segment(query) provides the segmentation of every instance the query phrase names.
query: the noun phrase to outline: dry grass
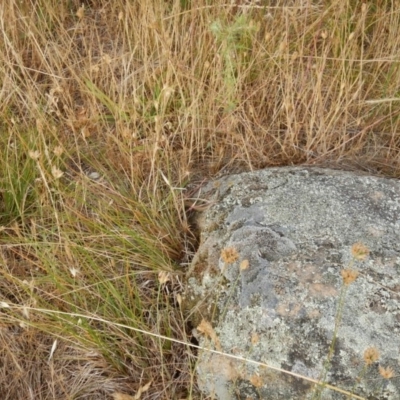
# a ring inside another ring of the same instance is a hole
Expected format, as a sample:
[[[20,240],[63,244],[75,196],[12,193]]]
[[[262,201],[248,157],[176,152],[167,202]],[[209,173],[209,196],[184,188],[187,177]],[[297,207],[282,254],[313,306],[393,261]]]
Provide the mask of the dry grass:
[[[400,177],[399,90],[400,13],[389,0],[364,3],[350,0],[330,2],[306,1],[243,2],[192,0],[84,1],[34,0],[11,0],[0,4],[0,161],[0,249],[1,353],[0,398],[28,398],[104,398],[118,392],[134,395],[150,381],[140,398],[188,398],[195,395],[190,351],[184,346],[112,325],[118,323],[186,341],[187,322],[179,309],[179,293],[182,288],[181,274],[197,244],[187,211],[206,204],[195,200],[196,187],[215,174],[272,166],[303,163],[352,167],[395,177]],[[170,271],[167,283],[159,278],[159,271]],[[56,337],[59,343],[49,362],[50,351]],[[60,310],[67,314],[43,312]]]

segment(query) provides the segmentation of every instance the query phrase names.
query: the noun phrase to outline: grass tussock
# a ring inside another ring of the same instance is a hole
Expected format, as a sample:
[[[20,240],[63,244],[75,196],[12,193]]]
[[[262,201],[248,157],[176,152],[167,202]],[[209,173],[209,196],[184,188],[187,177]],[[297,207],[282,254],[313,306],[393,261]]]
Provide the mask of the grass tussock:
[[[146,331],[187,341],[185,319],[180,310],[181,275],[196,246],[196,236],[190,224],[190,211],[204,207],[207,199],[196,199],[196,188],[214,174],[296,163],[344,165],[394,177],[400,176],[399,137],[399,83],[400,13],[390,1],[365,2],[346,0],[331,2],[247,2],[171,0],[167,1],[100,1],[12,0],[0,4],[0,249],[1,337],[4,360],[1,370],[0,398],[14,399],[17,386],[19,398],[102,398],[117,393],[142,393],[142,398],[188,398],[193,391],[191,354],[186,347],[146,335]],[[60,342],[50,361],[46,362],[56,337]],[[132,327],[139,331],[125,330],[115,323]]]

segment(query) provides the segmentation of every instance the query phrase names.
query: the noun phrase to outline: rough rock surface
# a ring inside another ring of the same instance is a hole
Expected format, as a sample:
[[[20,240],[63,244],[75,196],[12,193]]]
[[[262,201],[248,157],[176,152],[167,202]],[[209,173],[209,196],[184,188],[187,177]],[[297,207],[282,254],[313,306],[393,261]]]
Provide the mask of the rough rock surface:
[[[325,382],[368,399],[400,400],[400,184],[398,180],[366,176],[348,172],[306,167],[286,167],[269,169],[225,177],[209,184],[199,196],[213,201],[213,205],[198,217],[201,242],[188,274],[188,291],[185,298],[190,307],[197,305],[193,320],[197,327],[202,319],[200,343],[204,347],[263,363],[317,380],[322,378],[321,372],[326,371]],[[211,398],[223,400],[238,399],[346,399],[351,397],[325,388],[319,398],[315,396],[315,385],[308,381],[253,364],[201,350],[197,369],[199,386]],[[365,260],[353,261],[351,247],[360,241],[371,251]],[[340,273],[345,268],[359,271],[359,277],[346,287]],[[366,367],[363,353],[370,347],[376,348],[381,356]],[[379,372],[379,368],[393,368],[395,378],[383,379]],[[334,337],[336,337],[329,367],[324,367]],[[335,336],[335,322],[339,321]]]

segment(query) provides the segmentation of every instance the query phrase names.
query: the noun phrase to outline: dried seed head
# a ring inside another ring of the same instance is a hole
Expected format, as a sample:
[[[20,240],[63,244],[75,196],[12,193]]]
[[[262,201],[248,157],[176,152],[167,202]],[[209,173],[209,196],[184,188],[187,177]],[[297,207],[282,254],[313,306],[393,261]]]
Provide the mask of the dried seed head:
[[[81,20],[84,16],[84,6],[82,3],[82,5],[78,10],[75,15]]]
[[[38,160],[40,156],[40,152],[37,150],[33,151],[31,149],[28,153],[30,158],[34,160]]]
[[[259,334],[257,332],[253,332],[251,338],[251,342],[254,346],[255,345],[258,343],[259,343],[260,339]]]
[[[69,270],[73,278],[74,278],[79,274],[79,270],[77,268],[71,267]]]
[[[171,280],[170,277],[170,273],[169,273],[165,271],[160,271],[158,275],[158,279],[160,284],[163,285],[167,283],[167,282]]]
[[[261,377],[257,375],[252,375],[249,380],[254,387],[258,388],[262,387],[264,383]]]
[[[51,171],[54,178],[56,179],[60,179],[63,175],[64,174],[61,170],[54,166],[53,166]]]
[[[55,147],[53,151],[54,154],[58,157],[60,157],[63,153],[64,150],[63,147],[58,145],[58,146]]]
[[[240,270],[243,271],[248,269],[249,267],[249,261],[246,259],[244,260],[240,263]]]
[[[369,249],[364,244],[360,243],[356,243],[352,245],[351,252],[354,259],[361,261],[365,260],[369,254]]]
[[[374,347],[370,347],[366,349],[364,353],[364,360],[367,365],[371,365],[372,364],[378,360],[380,356],[379,351]]]
[[[234,263],[239,257],[239,255],[236,249],[232,247],[230,247],[222,250],[221,255],[223,261],[228,264]]]
[[[394,376],[394,372],[392,368],[391,367],[387,367],[385,368],[381,366],[379,366],[379,372],[381,376],[385,379],[390,379]]]
[[[217,350],[221,351],[221,347],[219,339],[216,333],[211,324],[211,323],[204,319],[203,319],[199,325],[197,326],[197,330],[201,333],[202,333],[211,339],[214,343]]]
[[[345,285],[349,285],[355,281],[359,274],[358,271],[347,269],[345,269],[341,271],[342,278]]]

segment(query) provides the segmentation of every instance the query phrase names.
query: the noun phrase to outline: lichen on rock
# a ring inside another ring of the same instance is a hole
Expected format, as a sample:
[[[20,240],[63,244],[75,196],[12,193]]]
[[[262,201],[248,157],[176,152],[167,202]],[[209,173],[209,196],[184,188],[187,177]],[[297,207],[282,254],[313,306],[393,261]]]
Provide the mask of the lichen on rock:
[[[387,380],[380,371],[390,368],[399,375],[400,336],[400,184],[397,180],[358,175],[354,173],[307,167],[284,167],[224,177],[205,188],[205,192],[214,190],[215,204],[200,216],[201,243],[188,274],[187,300],[192,304],[199,304],[197,321],[206,318],[214,328],[223,352],[290,371],[311,379],[320,380],[325,368],[325,380],[329,384],[367,398],[394,400],[400,398],[400,380],[394,376]],[[315,385],[306,380],[270,370],[253,363],[240,362],[204,350],[200,352],[197,370],[199,386],[209,396],[223,400],[242,398],[279,399],[311,399],[315,391]],[[350,266],[357,271],[357,279],[348,286],[339,327],[335,332],[339,302],[343,286],[342,270]],[[372,346],[380,350],[380,359],[365,368],[364,350]],[[363,259],[355,259],[350,247],[357,242],[363,243],[370,253]],[[325,388],[320,399],[345,399],[344,395]],[[201,346],[215,348],[213,341],[203,336]],[[325,363],[333,340],[335,344],[328,369]]]

